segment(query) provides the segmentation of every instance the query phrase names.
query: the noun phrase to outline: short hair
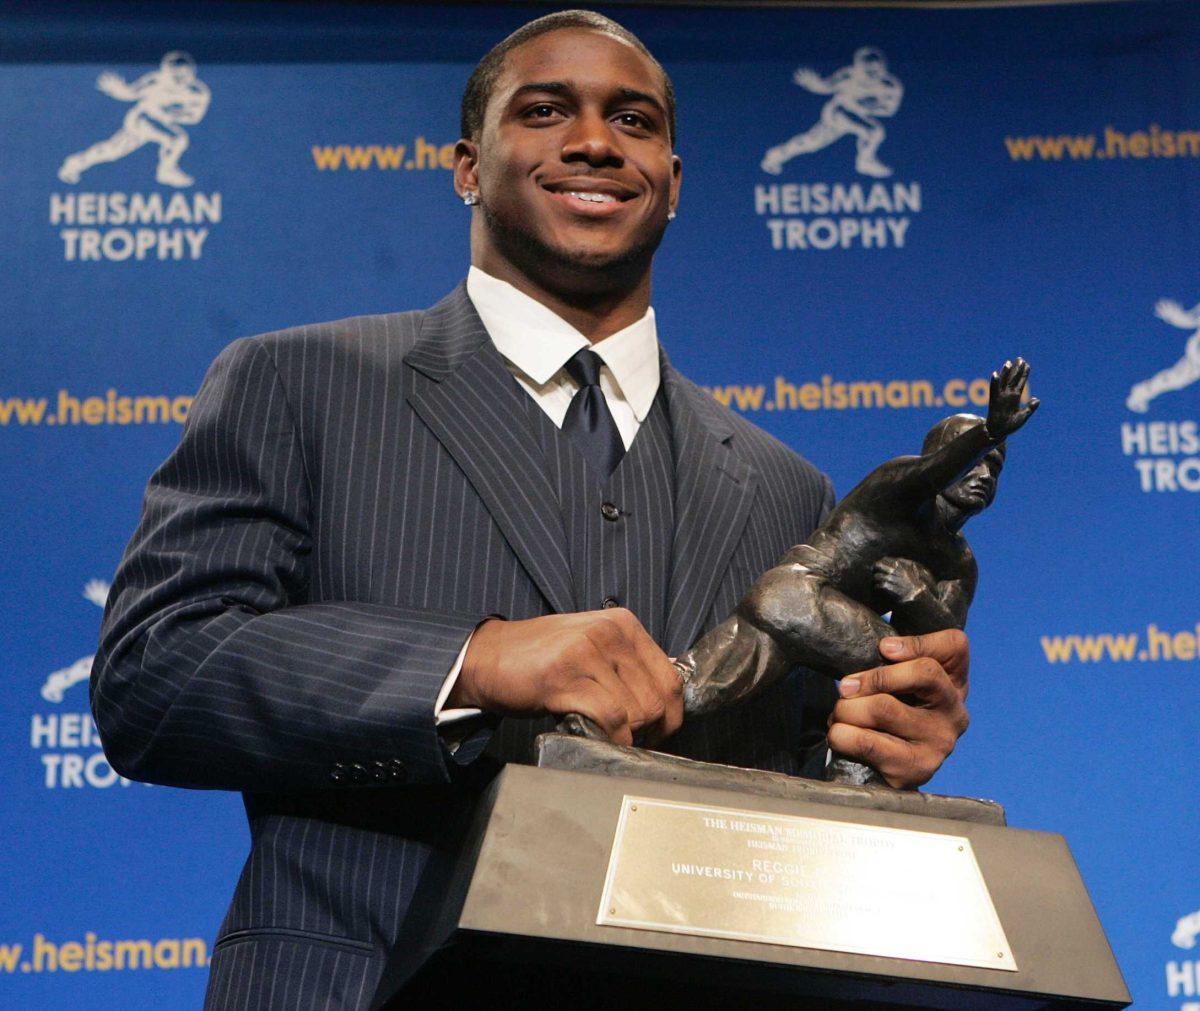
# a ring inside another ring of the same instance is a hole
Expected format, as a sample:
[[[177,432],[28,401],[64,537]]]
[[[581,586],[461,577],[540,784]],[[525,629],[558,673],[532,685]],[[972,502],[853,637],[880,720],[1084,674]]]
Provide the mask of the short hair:
[[[460,128],[462,138],[476,139],[482,129],[486,108],[508,53],[535,38],[556,30],[578,28],[596,31],[629,44],[646,57],[662,75],[670,141],[673,147],[676,138],[675,99],[672,82],[661,64],[632,32],[606,16],[588,10],[572,9],[543,16],[523,25],[494,47],[480,60],[468,80],[462,99]]]

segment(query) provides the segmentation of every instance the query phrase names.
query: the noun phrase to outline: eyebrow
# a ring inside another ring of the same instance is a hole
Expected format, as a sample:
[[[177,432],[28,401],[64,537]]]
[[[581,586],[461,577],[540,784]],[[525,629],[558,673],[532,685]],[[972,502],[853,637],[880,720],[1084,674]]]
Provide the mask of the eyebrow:
[[[546,81],[544,82],[532,82],[519,86],[510,97],[510,101],[514,101],[527,94],[535,93],[565,94],[573,90],[573,86],[567,82],[559,81]],[[622,86],[617,89],[616,94],[620,100],[628,102],[638,102],[647,104],[653,107],[665,117],[666,111],[664,104],[654,95],[635,89]]]

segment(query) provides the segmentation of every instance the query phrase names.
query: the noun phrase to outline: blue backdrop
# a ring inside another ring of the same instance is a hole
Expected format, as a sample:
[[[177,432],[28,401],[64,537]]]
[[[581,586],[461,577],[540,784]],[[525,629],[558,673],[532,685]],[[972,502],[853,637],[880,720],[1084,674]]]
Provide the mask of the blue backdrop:
[[[1149,2],[967,10],[609,9],[642,36],[673,76],[679,97],[684,196],[657,263],[654,298],[664,345],[682,370],[830,472],[843,492],[881,459],[918,449],[924,430],[950,411],[980,409],[983,377],[1010,355],[1027,356],[1044,409],[1012,443],[997,505],[968,529],[983,572],[973,615],[973,727],[931,788],[1001,799],[1014,825],[1066,834],[1139,1005],[1200,1010],[1200,870],[1195,793],[1200,617],[1195,595],[1200,447],[1200,235],[1195,216],[1200,148],[1200,18],[1190,2]],[[13,6],[0,13],[0,301],[5,335],[0,391],[3,667],[8,699],[0,715],[0,759],[6,772],[0,900],[0,1002],[6,1007],[142,1007],[198,1005],[209,945],[247,849],[239,798],[124,783],[104,762],[88,713],[86,679],[108,581],[134,525],[147,476],[171,448],[206,365],[234,337],[306,322],[430,305],[465,274],[468,217],[453,195],[445,145],[456,140],[458,95],[476,58],[538,9],[109,4]]]

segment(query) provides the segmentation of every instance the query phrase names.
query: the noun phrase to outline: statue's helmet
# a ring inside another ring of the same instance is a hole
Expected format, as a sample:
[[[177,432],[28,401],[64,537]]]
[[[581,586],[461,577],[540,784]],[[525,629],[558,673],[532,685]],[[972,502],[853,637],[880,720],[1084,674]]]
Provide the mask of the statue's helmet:
[[[184,51],[171,51],[164,55],[160,65],[162,71],[175,78],[185,80],[194,79],[196,70],[196,63],[193,57]]]
[[[971,516],[988,507],[994,499],[1000,473],[1003,467],[1006,455],[1006,444],[1002,442],[987,453],[955,482],[941,491],[942,497],[959,510]],[[940,421],[929,430],[922,445],[922,455],[928,455],[938,450],[963,434],[985,424],[985,419],[976,415],[963,413],[950,416]]]
[[[936,423],[926,434],[922,447],[922,455],[928,455],[972,428],[985,423],[985,419],[977,415],[966,413],[960,413],[948,417]]]
[[[887,67],[886,58],[883,52],[879,48],[867,46],[859,48],[854,54],[853,61],[857,68],[879,72],[885,71]]]

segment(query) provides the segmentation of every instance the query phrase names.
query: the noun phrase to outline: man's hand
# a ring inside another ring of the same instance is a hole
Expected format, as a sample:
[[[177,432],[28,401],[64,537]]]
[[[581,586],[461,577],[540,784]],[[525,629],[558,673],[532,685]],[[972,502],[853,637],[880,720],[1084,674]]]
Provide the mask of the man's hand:
[[[677,731],[683,720],[682,681],[674,666],[632,613],[623,607],[590,612],[546,616],[520,621],[488,620],[474,632],[459,677],[447,701],[448,708],[475,707],[495,714],[525,716],[580,714],[593,720],[618,744],[631,745],[634,731],[644,731],[651,742]]]
[[[1038,398],[1032,398],[1023,407],[1021,401],[1029,376],[1031,366],[1019,356],[1015,363],[1007,361],[999,371],[992,373],[986,429],[987,433],[994,442],[999,442],[1022,427],[1029,419],[1039,406]]]
[[[912,790],[928,781],[951,752],[970,721],[963,704],[968,692],[969,644],[964,632],[952,629],[919,636],[884,638],[880,644],[880,653],[892,663],[843,678],[839,686],[840,697],[829,720],[828,740],[830,747],[841,755],[871,765],[893,787]]]

